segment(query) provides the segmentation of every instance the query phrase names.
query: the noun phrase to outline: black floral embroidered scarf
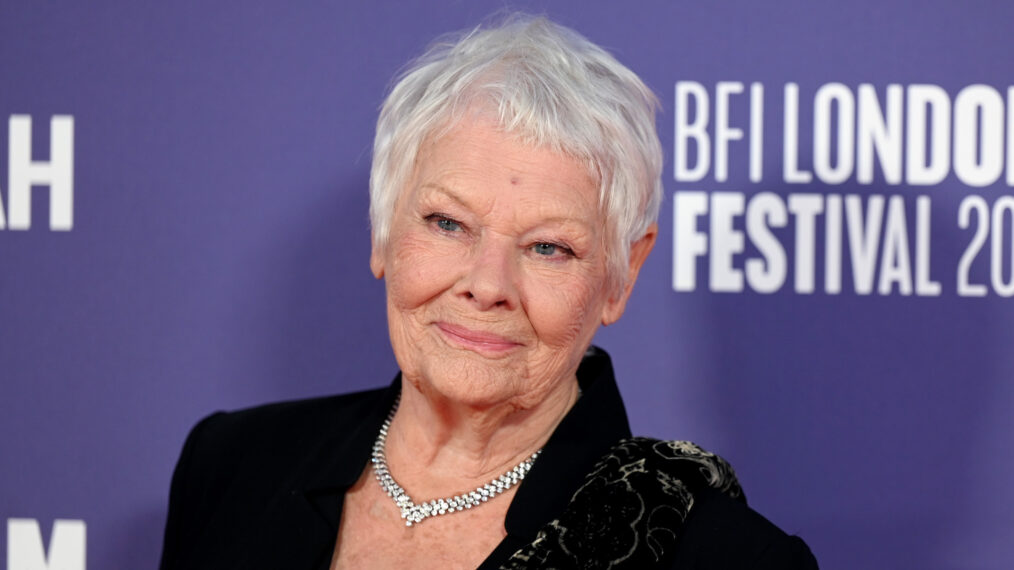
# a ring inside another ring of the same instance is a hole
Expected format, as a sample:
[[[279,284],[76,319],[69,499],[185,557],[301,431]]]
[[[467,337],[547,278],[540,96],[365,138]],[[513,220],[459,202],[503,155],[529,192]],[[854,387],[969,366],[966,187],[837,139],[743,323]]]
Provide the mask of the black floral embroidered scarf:
[[[507,570],[538,568],[576,569],[647,569],[662,563],[674,550],[681,528],[694,504],[694,492],[710,486],[733,498],[745,501],[745,497],[730,465],[722,458],[686,441],[664,441],[648,438],[635,437],[622,440],[600,459],[560,516],[542,528],[533,542],[515,552],[501,568]]]

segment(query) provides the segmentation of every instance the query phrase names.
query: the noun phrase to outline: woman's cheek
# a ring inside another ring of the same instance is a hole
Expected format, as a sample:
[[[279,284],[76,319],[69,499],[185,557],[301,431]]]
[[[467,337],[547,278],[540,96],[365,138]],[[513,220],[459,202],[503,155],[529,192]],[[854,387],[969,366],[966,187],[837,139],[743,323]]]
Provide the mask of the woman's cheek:
[[[571,278],[561,280],[559,273],[556,279],[543,281],[533,289],[533,293],[530,297],[529,311],[529,319],[543,341],[553,346],[566,346],[579,338],[586,329],[589,318],[589,311],[595,311],[594,289],[581,279]]]
[[[403,236],[394,244],[394,253],[388,279],[391,294],[397,299],[396,304],[403,308],[413,308],[430,299],[454,283],[454,268],[459,266],[463,254],[458,246],[452,243],[437,243],[425,237]]]

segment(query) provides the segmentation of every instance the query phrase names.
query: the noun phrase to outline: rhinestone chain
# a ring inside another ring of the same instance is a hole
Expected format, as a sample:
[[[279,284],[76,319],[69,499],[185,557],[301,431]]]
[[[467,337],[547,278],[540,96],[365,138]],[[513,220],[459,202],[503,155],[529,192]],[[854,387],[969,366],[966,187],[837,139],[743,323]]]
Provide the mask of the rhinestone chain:
[[[506,473],[473,491],[452,497],[433,500],[416,504],[390,474],[386,459],[385,448],[387,434],[399,402],[399,397],[383,424],[373,447],[372,456],[372,465],[375,476],[382,488],[394,501],[401,512],[401,516],[409,527],[420,522],[429,517],[470,509],[495,497],[519,483],[529,471],[542,449],[537,451]]]

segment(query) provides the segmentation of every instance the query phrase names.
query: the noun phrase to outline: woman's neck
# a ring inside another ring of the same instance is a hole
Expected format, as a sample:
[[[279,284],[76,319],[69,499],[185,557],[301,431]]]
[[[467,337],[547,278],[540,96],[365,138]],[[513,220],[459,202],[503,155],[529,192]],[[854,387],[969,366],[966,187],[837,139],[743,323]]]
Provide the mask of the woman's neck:
[[[521,409],[510,402],[479,408],[458,404],[436,395],[422,393],[413,382],[403,382],[401,400],[386,441],[387,462],[392,474],[398,482],[410,495],[419,500],[449,496],[473,489],[511,469],[543,446],[557,426],[576,401],[579,393],[576,377],[556,387],[534,407]]]

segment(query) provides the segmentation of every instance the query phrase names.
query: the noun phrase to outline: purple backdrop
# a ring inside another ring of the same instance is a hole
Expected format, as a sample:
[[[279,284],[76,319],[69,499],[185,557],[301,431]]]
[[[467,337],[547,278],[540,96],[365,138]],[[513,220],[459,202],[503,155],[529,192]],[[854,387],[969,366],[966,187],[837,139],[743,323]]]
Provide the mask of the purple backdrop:
[[[1014,174],[1011,3],[865,0],[832,5],[801,0],[637,3],[521,0],[512,5],[546,14],[608,48],[643,77],[661,98],[660,132],[668,156],[659,239],[624,318],[597,338],[612,353],[636,433],[695,441],[732,461],[755,508],[810,543],[823,568],[1007,568],[1014,563],[1014,333],[1011,291]],[[170,475],[188,428],[212,410],[384,385],[396,371],[387,340],[382,287],[368,271],[367,179],[375,114],[391,76],[438,34],[473,25],[501,6],[500,1],[400,3],[224,1],[212,3],[48,2],[13,0],[0,4],[0,174],[0,360],[0,520],[36,519],[46,544],[56,518],[85,521],[89,568],[151,568],[157,564]],[[18,123],[31,116],[31,159],[50,161],[52,116],[72,116],[73,205],[36,179],[29,230],[17,228],[24,207],[10,174],[24,149]],[[949,115],[919,137],[884,123],[870,181],[861,181],[859,141],[876,139],[877,115],[861,85],[870,84],[879,108],[909,129],[919,108],[943,112],[939,99],[919,106],[913,85],[938,86]],[[913,184],[908,154],[931,159],[935,142],[945,145],[949,166],[937,181]],[[810,195],[820,207],[811,240],[802,228],[790,195]],[[726,176],[718,165],[723,101],[727,101],[731,135]],[[865,294],[857,251],[873,236],[872,291]],[[814,292],[800,290],[802,248],[814,248]],[[793,153],[811,182],[788,181],[784,155]],[[50,205],[72,211],[72,230],[50,223]],[[920,285],[903,295],[905,281],[916,282],[920,247],[930,263]],[[709,99],[677,98],[677,85],[699,84]],[[686,168],[705,166],[698,177],[675,169],[679,136]],[[798,109],[783,104],[786,84],[797,84]],[[828,229],[838,195],[843,203],[838,234]],[[797,144],[788,146],[785,116],[796,117]],[[778,282],[778,256],[765,235],[782,244],[785,270]],[[825,279],[840,266],[841,292],[829,292]],[[750,112],[752,83],[763,87],[763,102]],[[706,147],[691,123],[708,116]],[[900,108],[889,107],[889,85],[900,85]],[[749,151],[758,116],[761,157]],[[674,236],[673,219],[687,215],[686,233]],[[751,159],[764,169],[759,181],[750,177]],[[826,250],[836,239],[844,251],[836,258]],[[8,551],[6,524],[0,532],[0,552]],[[870,213],[891,196],[879,221]],[[933,202],[920,214],[920,195]],[[906,162],[900,180],[890,170]]]

